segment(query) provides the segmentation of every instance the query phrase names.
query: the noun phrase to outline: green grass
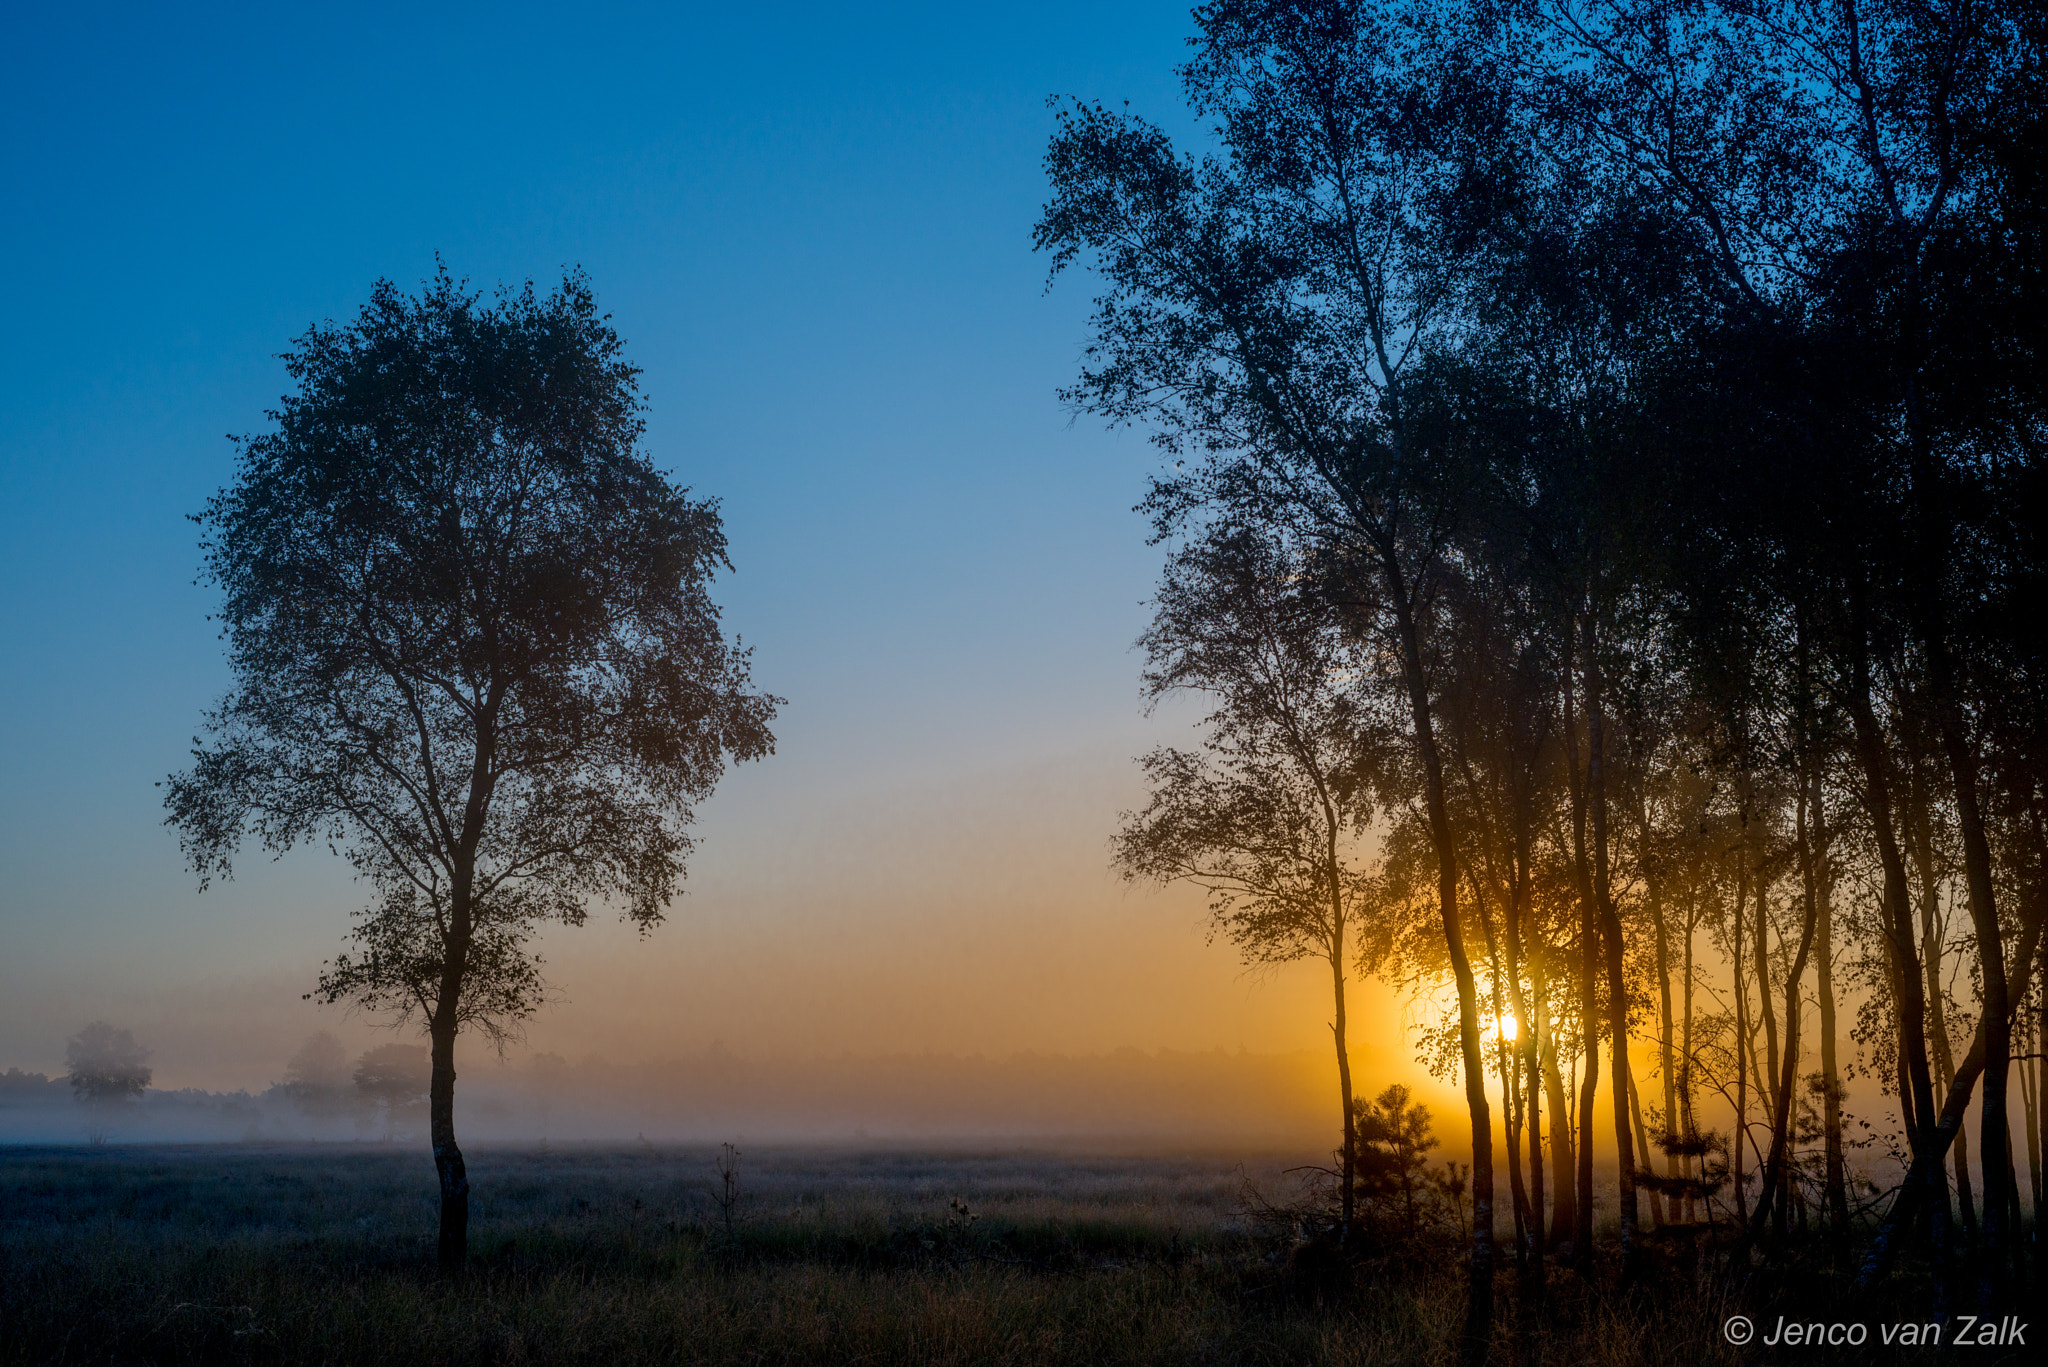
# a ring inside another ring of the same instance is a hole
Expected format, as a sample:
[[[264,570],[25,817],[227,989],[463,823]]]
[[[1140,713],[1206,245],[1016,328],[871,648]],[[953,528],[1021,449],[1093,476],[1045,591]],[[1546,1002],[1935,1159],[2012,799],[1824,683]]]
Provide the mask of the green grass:
[[[744,1200],[729,1234],[712,1197],[712,1154],[702,1151],[483,1152],[473,1155],[472,1271],[452,1285],[431,1272],[435,1214],[431,1168],[423,1152],[339,1145],[301,1148],[0,1149],[0,1364],[147,1363],[519,1364],[523,1363],[1430,1364],[1451,1362],[1464,1296],[1451,1249],[1411,1250],[1357,1268],[1345,1288],[1302,1272],[1302,1251],[1243,1215],[1246,1182],[1284,1194],[1280,1160],[778,1150],[744,1155]],[[1590,1294],[1560,1276],[1540,1330],[1514,1335],[1512,1284],[1502,1281],[1498,1363],[1651,1364],[1754,1363],[1720,1342],[1718,1302],[1672,1277],[1630,1299]],[[1800,1353],[1800,1363],[1875,1361],[1818,1351]]]

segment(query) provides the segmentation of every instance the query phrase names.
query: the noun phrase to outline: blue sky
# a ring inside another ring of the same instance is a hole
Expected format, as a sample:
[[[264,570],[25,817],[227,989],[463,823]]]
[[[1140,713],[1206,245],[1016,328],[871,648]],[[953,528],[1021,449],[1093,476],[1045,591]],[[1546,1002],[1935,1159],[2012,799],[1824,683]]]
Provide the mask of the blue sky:
[[[248,1037],[288,1034],[310,1019],[297,999],[358,898],[325,855],[300,856],[200,898],[161,826],[156,790],[225,680],[187,518],[232,472],[228,433],[254,430],[286,381],[274,354],[315,319],[349,317],[379,276],[416,284],[435,259],[485,288],[583,266],[645,375],[650,455],[723,503],[737,574],[720,584],[730,626],[756,647],[757,681],[789,699],[774,761],[735,775],[703,814],[707,841],[662,969],[735,993],[725,1006],[663,1017],[661,1042],[696,1047],[710,1034],[883,1046],[1286,1045],[1298,1023],[1200,940],[1198,907],[1118,893],[1102,867],[1116,808],[1132,800],[1129,760],[1159,729],[1139,716],[1132,643],[1157,558],[1133,512],[1152,453],[1140,437],[1073,422],[1056,400],[1084,341],[1090,282],[1075,275],[1045,294],[1046,260],[1030,251],[1053,93],[1128,101],[1184,132],[1173,75],[1191,25],[1184,4],[1114,5],[257,8],[10,6],[0,24],[0,248],[11,267],[0,345],[0,724],[0,1062],[55,1063],[63,1035],[93,1014],[134,1017],[194,1079],[265,1066]],[[763,954],[811,954],[820,984],[865,952],[875,961],[860,991],[892,997],[893,1027],[748,1022],[742,985]],[[614,925],[562,946],[572,987],[558,1027],[602,1044],[650,1029],[604,982],[652,962]],[[996,1011],[988,993],[915,988],[1049,941],[1098,963],[1085,971],[1045,964]],[[1053,999],[1069,1025],[1042,1028]]]

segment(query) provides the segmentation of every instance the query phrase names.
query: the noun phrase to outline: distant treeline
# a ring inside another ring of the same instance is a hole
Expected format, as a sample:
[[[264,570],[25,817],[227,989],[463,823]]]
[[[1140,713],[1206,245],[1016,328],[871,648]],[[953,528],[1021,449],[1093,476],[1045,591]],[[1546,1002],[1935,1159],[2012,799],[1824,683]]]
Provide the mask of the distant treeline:
[[[470,1127],[492,1143],[712,1140],[740,1136],[759,1141],[943,1138],[1127,1139],[1192,1147],[1249,1146],[1314,1150],[1323,1124],[1326,1059],[1317,1052],[1123,1050],[1089,1055],[1023,1053],[998,1056],[935,1054],[756,1059],[717,1047],[663,1061],[616,1064],[593,1058],[573,1063],[550,1053],[465,1069]],[[301,1069],[261,1092],[149,1091],[112,1107],[78,1104],[65,1080],[15,1069],[0,1075],[0,1141],[75,1142],[90,1136],[125,1142],[319,1139],[376,1142],[415,1135],[425,1125],[423,1068],[418,1093],[373,1102],[347,1081],[309,1084]],[[1373,1077],[1392,1076],[1368,1053]]]

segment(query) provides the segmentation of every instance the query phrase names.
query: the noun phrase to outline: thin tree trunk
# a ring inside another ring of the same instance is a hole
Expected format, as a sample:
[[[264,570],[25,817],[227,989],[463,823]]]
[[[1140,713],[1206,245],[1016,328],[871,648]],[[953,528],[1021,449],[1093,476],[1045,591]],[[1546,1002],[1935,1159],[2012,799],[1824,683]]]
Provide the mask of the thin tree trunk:
[[[1907,845],[1920,886],[1921,957],[1926,983],[1927,1014],[1935,1082],[1944,1090],[1953,1085],[1956,1074],[1943,985],[1945,946],[1932,832],[1931,797],[1925,779],[1924,756],[1909,727],[1906,734],[1908,784],[1906,821]],[[1978,1231],[1965,1116],[1951,1153],[1955,1179],[1955,1202],[1966,1237],[1974,1239]],[[1937,1199],[1945,1222],[1951,1214],[1950,1196],[1945,1180]]]
[[[2028,1168],[2034,1177],[2034,1264],[2037,1269],[2048,1269],[2048,1213],[2042,1209],[2044,1168],[2048,1168],[2048,1153],[2043,1150],[2042,1102],[2048,1094],[2048,981],[2036,987],[2040,1009],[2034,1016],[2034,1090],[2028,1094]]]
[[[1575,1182],[1576,1158],[1569,1094],[1561,1073],[1554,1032],[1548,1010],[1548,982],[1540,983],[1535,998],[1543,1087],[1549,1115],[1551,1185],[1553,1207],[1548,1239],[1552,1246],[1564,1245],[1574,1237],[1576,1222]]]
[[[1780,1237],[1784,1232],[1784,1193],[1791,1126],[1791,1112],[1799,1052],[1799,985],[1813,945],[1817,919],[1815,902],[1808,898],[1801,939],[1785,984],[1786,1032],[1781,1067],[1775,1082],[1771,1127],[1771,1145],[1759,1187],[1759,1199],[1748,1220],[1743,1237],[1729,1259],[1731,1271],[1744,1267],[1749,1250],[1761,1239],[1767,1217]]]
[[[1666,1135],[1677,1134],[1678,1121],[1673,998],[1671,979],[1669,935],[1661,886],[1653,881],[1646,891],[1646,901],[1651,914],[1659,992],[1659,1033],[1658,1042],[1664,1094],[1663,1130]],[[1667,1222],[1666,1206],[1675,1199],[1652,1192],[1650,1203],[1653,1219],[1660,1226]],[[1665,1176],[1677,1176],[1677,1159],[1668,1152],[1665,1156]],[[1646,1167],[1654,1163],[1646,1141],[1641,1158]],[[1668,1212],[1668,1219],[1675,1223],[1678,1214],[1674,1208]],[[1646,810],[1643,827],[1646,842],[1649,830]]]
[[[1351,1070],[1348,1057],[1345,973],[1342,958],[1342,940],[1338,937],[1330,958],[1334,995],[1334,1018],[1331,1026],[1336,1054],[1342,1112],[1342,1181],[1340,1201],[1340,1244],[1349,1245],[1355,1214],[1356,1152],[1356,1121]]]
[[[1581,926],[1592,964],[1581,967],[1586,985],[1581,989],[1582,1064],[1575,1129],[1578,1135],[1576,1186],[1577,1198],[1573,1236],[1573,1266],[1583,1274],[1590,1274],[1593,1251],[1593,1234],[1595,1221],[1593,1128],[1596,1118],[1596,1101],[1599,1078],[1597,987],[1599,966],[1597,929],[1591,925]],[[1593,919],[1589,905],[1585,921]]]
[[[2008,1163],[2005,1187],[2007,1197],[2006,1210],[2012,1258],[2010,1270],[2016,1280],[2024,1271],[2024,1245],[2018,1233],[2024,1228],[2016,1165],[2014,1159],[2009,1119],[2005,1126],[2004,1148]]]
[[[1838,1252],[1845,1251],[1849,1228],[1841,1100],[1843,1094],[1838,1065],[1836,1031],[1836,1007],[1832,971],[1832,868],[1828,853],[1832,838],[1827,829],[1819,782],[1813,784],[1812,806],[1817,855],[1814,872],[1817,908],[1816,945],[1823,1108],[1825,1191],[1831,1235]]]
[[[1936,691],[1941,733],[1949,761],[1965,856],[1967,898],[1978,945],[1982,1020],[1987,1027],[1980,1138],[1984,1189],[1982,1224],[1984,1257],[1980,1299],[1987,1307],[2002,1287],[2012,1254],[2005,1180],[2012,1167],[2006,1150],[2008,1089],[2012,1023],[2002,930],[1998,921],[1991,856],[1977,789],[1976,761],[1938,678]]]
[[[1750,1072],[1748,1057],[1752,1047],[1747,1011],[1748,997],[1743,965],[1743,935],[1747,910],[1748,862],[1744,848],[1737,846],[1738,874],[1733,920],[1733,949],[1731,960],[1735,1006],[1735,1069],[1736,1079],[1735,1128],[1731,1144],[1731,1163],[1734,1194],[1739,1218],[1747,1225],[1748,1209],[1744,1179],[1743,1149],[1748,1125],[1748,1084]]]
[[[1758,1077],[1759,1093],[1764,1096],[1771,1095],[1779,1068],[1779,1031],[1776,1011],[1772,1002],[1769,942],[1768,890],[1772,881],[1759,850],[1757,858],[1757,884],[1755,892],[1755,929],[1752,943],[1753,965],[1758,993],[1758,1004],[1764,1028],[1766,1051],[1764,1065]]]
[[[1511,1000],[1503,996],[1502,986],[1505,975],[1491,921],[1491,914],[1480,891],[1477,875],[1472,878],[1474,914],[1482,929],[1492,980],[1492,1007],[1496,1024],[1495,1067],[1503,1086],[1504,1132],[1508,1162],[1517,1264],[1527,1265],[1527,1233],[1531,1218],[1521,1164],[1520,1138],[1521,1110],[1517,1093],[1517,1071],[1512,1060],[1514,1055],[1501,1028]]]
[[[444,1276],[459,1273],[466,1262],[469,1188],[463,1156],[454,1132],[453,1101],[455,1079],[454,1048],[458,1030],[460,995],[464,979],[471,932],[470,881],[468,868],[457,869],[436,1008],[429,1022],[431,1069],[429,1099],[430,1137],[439,1184],[440,1202],[438,1265]]]
[[[1538,1291],[1541,1295],[1545,1249],[1545,1185],[1542,1151],[1542,1083],[1537,1018],[1533,999],[1543,991],[1537,960],[1528,951],[1525,939],[1534,823],[1529,810],[1526,771],[1521,771],[1512,818],[1514,822],[1513,879],[1506,908],[1509,971],[1519,1031],[1514,1045],[1524,1073],[1522,1110],[1528,1137],[1529,1185],[1529,1219],[1527,1249]],[[1526,997],[1521,990],[1525,969],[1529,975],[1531,991]]]
[[[1605,754],[1605,699],[1593,618],[1589,615],[1587,626],[1587,700],[1589,739],[1587,778],[1591,811],[1594,893],[1600,917],[1609,989],[1611,1080],[1617,1152],[1618,1198],[1622,1252],[1622,1285],[1632,1285],[1639,1271],[1639,1205],[1635,1174],[1635,1144],[1629,1115],[1633,1087],[1628,1049],[1628,999],[1623,932],[1612,895],[1609,873],[1609,841]]]
[[[1988,1054],[1987,1038],[1991,1023],[1981,1016],[1971,1049],[1958,1066],[1955,1083],[1948,1089],[1940,1114],[1931,1124],[1922,1123],[1925,1145],[1914,1154],[1913,1161],[1887,1216],[1866,1254],[1856,1282],[1860,1289],[1868,1289],[1882,1276],[1939,1180],[1949,1147],[1956,1136]],[[2041,938],[2042,918],[2038,911],[2022,926],[2010,979],[2023,980],[2033,969]],[[1937,1252],[1941,1251],[1941,1234],[1937,1231]],[[1941,1281],[1938,1277],[1936,1290],[1941,1293]]]
[[[1941,980],[1944,953],[1937,894],[1931,879],[1926,884],[1922,915],[1923,957],[1926,973],[1929,1028],[1933,1050],[1934,1078],[1944,1091],[1954,1085],[1956,1072]],[[1977,1229],[1976,1207],[1967,1140],[1967,1116],[1959,1118],[1959,1140],[1952,1145],[1952,1163],[1955,1177],[1954,1206],[1966,1235],[1974,1239]],[[1938,1200],[1945,1221],[1951,1212],[1950,1194],[1945,1179]]]
[[[1864,798],[1883,873],[1884,921],[1900,1037],[1902,1109],[1915,1162],[1909,1171],[1908,1184],[1942,1181],[1937,1167],[1932,1177],[1919,1157],[1935,1143],[1936,1118],[1925,1040],[1927,1003],[1915,940],[1905,867],[1897,839],[1888,758],[1873,706],[1865,586],[1859,582],[1852,590],[1852,686],[1847,693],[1858,762],[1864,779]],[[1946,1236],[1946,1224],[1938,1206],[1931,1215],[1938,1251]],[[1909,1214],[1928,1192],[1900,1196]]]
[[[1588,857],[1586,795],[1578,764],[1578,732],[1573,716],[1571,672],[1567,667],[1563,708],[1569,793],[1571,802],[1575,873],[1580,907],[1580,1015],[1584,1069],[1578,1101],[1577,1199],[1572,1264],[1583,1276],[1591,1271],[1595,1206],[1593,1195],[1594,1150],[1592,1141],[1599,1071],[1598,1044],[1598,987],[1601,967],[1599,921]]]
[[[1630,1113],[1638,1152],[1648,1155],[1651,1145],[1643,1119],[1640,1103],[1640,1089],[1631,1076]],[[1653,1189],[1649,1192],[1648,1199],[1653,1225],[1659,1229],[1666,1223],[1662,1195]]]
[[[1543,1151],[1543,1091],[1540,1061],[1532,1043],[1526,1050],[1521,1061],[1525,1068],[1523,1087],[1524,1109],[1530,1177],[1530,1207],[1529,1252],[1538,1283],[1543,1279],[1543,1263],[1547,1254],[1546,1221],[1546,1187]],[[1534,1025],[1524,1023],[1524,1034],[1533,1034]]]
[[[1505,1117],[1505,1134],[1513,1208],[1518,1266],[1526,1266],[1529,1259],[1529,1231],[1532,1223],[1541,1218],[1532,1214],[1521,1162],[1521,1135],[1524,1110],[1520,1097],[1518,1057],[1506,1038],[1496,1038],[1497,1070],[1502,1082]]]
[[[1324,873],[1329,887],[1330,904],[1329,961],[1333,977],[1333,1019],[1331,1024],[1339,1076],[1341,1115],[1341,1144],[1340,1245],[1349,1247],[1355,1212],[1356,1128],[1352,1077],[1349,1063],[1345,961],[1347,925],[1342,864],[1339,855],[1340,824],[1335,804],[1318,765],[1308,761],[1305,752],[1302,760],[1317,788],[1325,819]]]
[[[1700,1137],[1694,1110],[1692,1069],[1694,1025],[1694,945],[1697,916],[1698,884],[1695,880],[1688,906],[1684,947],[1684,980],[1682,1010],[1682,1070],[1678,1092],[1683,1127],[1680,1131],[1689,1144]],[[1681,1175],[1689,1179],[1701,1176],[1704,1157],[1687,1152],[1681,1167]],[[1695,1200],[1689,1186],[1684,1201],[1683,1219],[1688,1225],[1696,1221]]]
[[[1476,982],[1465,945],[1459,910],[1456,842],[1448,808],[1442,760],[1436,741],[1426,675],[1408,586],[1392,545],[1384,541],[1378,546],[1394,609],[1416,743],[1423,770],[1425,805],[1438,864],[1441,925],[1458,995],[1462,1064],[1471,1131],[1473,1207],[1468,1274],[1468,1300],[1460,1357],[1470,1367],[1485,1363],[1491,1341],[1494,1261],[1494,1203],[1490,1108],[1486,1093],[1484,1060],[1480,1049]]]

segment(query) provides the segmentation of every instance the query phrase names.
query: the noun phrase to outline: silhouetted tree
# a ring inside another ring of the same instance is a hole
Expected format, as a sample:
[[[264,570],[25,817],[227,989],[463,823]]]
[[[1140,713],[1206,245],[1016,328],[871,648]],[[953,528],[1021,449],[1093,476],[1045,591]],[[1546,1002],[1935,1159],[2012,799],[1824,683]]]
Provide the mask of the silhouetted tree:
[[[1459,1005],[1461,1068],[1472,1135],[1474,1205],[1462,1360],[1483,1362],[1492,1336],[1494,1236],[1492,1129],[1476,980],[1461,911],[1459,854],[1436,727],[1429,610],[1466,488],[1455,446],[1416,441],[1428,395],[1417,374],[1453,303],[1442,287],[1451,238],[1433,231],[1454,178],[1443,151],[1492,109],[1489,80],[1432,57],[1443,37],[1433,13],[1336,0],[1315,4],[1220,0],[1195,11],[1199,31],[1182,75],[1189,106],[1214,120],[1223,155],[1190,160],[1155,125],[1093,105],[1065,109],[1045,160],[1053,191],[1035,235],[1058,269],[1085,255],[1105,284],[1082,374],[1069,400],[1113,422],[1146,421],[1177,465],[1157,480],[1148,504],[1160,536],[1178,536],[1216,515],[1269,519],[1322,550],[1352,630],[1391,674],[1436,862],[1439,928]]]
[[[500,1040],[543,1001],[540,965],[526,944],[542,922],[581,923],[593,898],[613,903],[643,934],[660,921],[684,874],[693,805],[709,796],[727,761],[767,754],[775,699],[748,690],[748,655],[725,641],[707,586],[727,558],[717,507],[672,484],[636,449],[643,429],[636,375],[580,273],[543,299],[530,286],[483,303],[442,272],[415,297],[381,281],[355,323],[311,328],[283,358],[297,387],[270,416],[274,430],[241,440],[238,474],[203,515],[206,579],[219,588],[234,688],[207,719],[208,738],[167,786],[168,817],[201,881],[224,874],[246,831],[275,852],[309,839],[334,841],[376,892],[344,952],[323,972],[316,995],[402,1018],[423,1017],[432,1048],[431,1132],[441,1191],[441,1265],[457,1268],[465,1257],[468,1184],[453,1125],[454,1041],[466,1025]]]
[[[1356,1123],[1360,1147],[1358,1183],[1362,1200],[1378,1207],[1398,1201],[1406,1236],[1412,1239],[1419,1231],[1418,1195],[1425,1196],[1431,1191],[1427,1170],[1427,1155],[1439,1142],[1432,1133],[1429,1108],[1413,1101],[1411,1091],[1402,1084],[1391,1084],[1369,1103],[1362,1098],[1356,1103]]]
[[[117,1029],[102,1021],[93,1021],[68,1040],[66,1053],[69,1079],[75,1098],[81,1102],[108,1103],[139,1097],[151,1082],[152,1072],[147,1062],[151,1052],[139,1043],[129,1029]]]
[[[1346,969],[1361,917],[1373,910],[1373,882],[1358,845],[1375,812],[1367,725],[1345,680],[1354,672],[1352,654],[1298,561],[1274,540],[1223,525],[1177,555],[1158,594],[1154,622],[1144,637],[1147,698],[1156,703],[1177,692],[1195,693],[1213,704],[1201,753],[1161,746],[1142,760],[1152,797],[1144,811],[1126,814],[1114,850],[1125,877],[1191,883],[1208,891],[1213,924],[1253,965],[1315,957],[1329,967],[1340,1108],[1340,1240],[1348,1240],[1352,1219],[1356,1150],[1348,1037]]]

